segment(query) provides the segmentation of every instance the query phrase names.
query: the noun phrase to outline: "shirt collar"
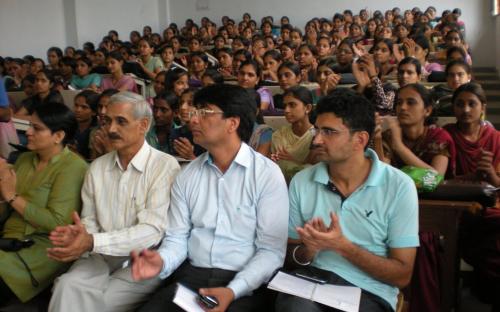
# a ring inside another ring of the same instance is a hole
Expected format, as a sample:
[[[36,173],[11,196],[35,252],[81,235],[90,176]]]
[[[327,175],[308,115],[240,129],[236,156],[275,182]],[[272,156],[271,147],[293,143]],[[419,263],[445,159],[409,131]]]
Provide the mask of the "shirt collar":
[[[129,165],[131,165],[138,171],[142,173],[145,169],[148,158],[151,151],[151,148],[145,139],[144,142],[141,148],[140,149],[134,156],[130,162]],[[118,155],[117,151],[113,151],[114,155],[112,165],[111,167],[117,166],[122,170],[126,171],[128,169],[126,168],[122,168]]]
[[[251,163],[251,149],[246,143],[242,142],[239,149],[237,154],[232,163],[236,163],[242,166],[247,168],[250,167]],[[213,164],[213,160],[208,151],[201,156],[199,156],[202,157],[201,165],[206,164],[212,165]]]
[[[372,160],[372,164],[369,175],[367,179],[364,184],[366,186],[374,186],[379,185],[382,181],[383,170],[381,161],[379,159],[375,151],[369,148],[365,152],[365,157],[366,157]],[[328,167],[326,163],[321,163],[317,168],[313,176],[313,181],[326,185],[330,182],[330,179],[328,171]]]

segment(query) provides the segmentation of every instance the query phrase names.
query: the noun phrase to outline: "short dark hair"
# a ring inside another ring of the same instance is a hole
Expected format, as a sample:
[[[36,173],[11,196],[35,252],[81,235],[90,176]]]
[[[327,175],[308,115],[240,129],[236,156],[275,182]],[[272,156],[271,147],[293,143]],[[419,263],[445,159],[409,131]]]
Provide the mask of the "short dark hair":
[[[292,96],[297,99],[301,101],[304,105],[313,104],[313,99],[311,91],[307,88],[299,85],[288,88],[283,94],[283,97],[288,96]]]
[[[419,75],[421,75],[422,71],[422,66],[419,60],[413,57],[410,56],[405,58],[399,62],[398,66],[398,70],[403,65],[409,64],[413,64],[415,67],[416,73]]]
[[[174,68],[166,73],[164,85],[166,90],[173,90],[174,88],[174,83],[181,78],[181,77],[185,75],[187,76],[188,72],[180,68]]]
[[[367,98],[350,89],[344,88],[338,88],[321,99],[316,107],[316,111],[318,116],[325,113],[333,113],[336,117],[341,118],[344,124],[351,130],[364,131],[368,132],[369,136],[372,136],[375,126],[375,109],[374,107]]]
[[[178,111],[179,109],[179,99],[176,94],[172,91],[162,91],[161,93],[157,94],[154,100],[158,100],[160,99],[165,101],[169,105],[171,110],[174,111]]]
[[[455,104],[455,101],[460,93],[467,92],[474,94],[480,101],[484,106],[487,102],[487,98],[485,93],[481,85],[476,83],[471,82],[462,85],[457,88],[454,92],[452,98],[452,103]]]
[[[55,54],[59,57],[57,58],[62,58],[63,54],[63,51],[58,47],[50,47],[47,51],[47,55],[51,52],[57,53]]]
[[[244,88],[234,85],[220,84],[216,84],[203,88],[194,94],[193,104],[198,107],[210,104],[215,105],[221,109],[224,113],[223,115],[225,118],[232,117],[239,117],[240,123],[237,132],[242,141],[246,142],[250,139],[255,121],[256,115],[256,108],[255,101]]]
[[[90,108],[93,112],[97,112],[97,108],[99,99],[99,93],[96,92],[92,90],[83,90],[75,96],[75,99],[79,97],[84,97],[85,101]]]
[[[33,113],[36,114],[43,124],[49,128],[52,133],[59,131],[63,131],[65,134],[64,138],[62,142],[63,146],[72,141],[77,130],[78,124],[73,112],[65,105],[61,103],[55,102],[50,102],[35,107]]]
[[[467,57],[467,55],[465,51],[462,47],[456,46],[455,46],[448,48],[446,51],[446,59],[449,60],[452,54],[456,52],[458,52],[461,56],[463,61],[465,62]]]
[[[214,82],[216,84],[223,84],[224,82],[224,78],[222,74],[218,71],[214,69],[208,69],[203,73],[202,78],[206,76],[211,78]]]

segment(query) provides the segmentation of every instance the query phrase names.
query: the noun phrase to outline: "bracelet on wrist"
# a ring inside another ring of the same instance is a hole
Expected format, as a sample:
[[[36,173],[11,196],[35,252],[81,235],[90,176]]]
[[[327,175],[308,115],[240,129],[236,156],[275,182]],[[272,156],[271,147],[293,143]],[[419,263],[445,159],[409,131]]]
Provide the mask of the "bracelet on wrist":
[[[296,255],[297,250],[303,245],[299,244],[294,249],[292,253],[292,257],[295,263],[302,266],[307,266],[311,264],[311,261],[305,262],[301,262],[297,260]]]

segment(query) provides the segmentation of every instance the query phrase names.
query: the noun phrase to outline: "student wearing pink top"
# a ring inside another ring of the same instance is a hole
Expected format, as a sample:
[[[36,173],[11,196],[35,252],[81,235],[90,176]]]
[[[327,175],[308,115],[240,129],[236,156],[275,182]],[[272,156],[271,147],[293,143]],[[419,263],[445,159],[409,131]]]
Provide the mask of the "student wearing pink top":
[[[101,85],[101,88],[103,91],[109,89],[116,89],[120,91],[129,91],[133,92],[138,93],[138,89],[136,84],[132,77],[128,76],[124,74],[122,68],[124,61],[121,53],[117,51],[113,51],[107,56],[106,60],[106,64],[111,76],[103,78]]]

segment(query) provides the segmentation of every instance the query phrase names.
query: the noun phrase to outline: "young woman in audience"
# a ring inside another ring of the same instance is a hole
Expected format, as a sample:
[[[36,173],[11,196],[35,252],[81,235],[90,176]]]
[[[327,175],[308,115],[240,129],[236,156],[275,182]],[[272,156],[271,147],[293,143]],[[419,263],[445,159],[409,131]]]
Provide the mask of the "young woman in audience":
[[[354,43],[351,39],[347,38],[340,43],[336,51],[336,55],[337,65],[334,71],[339,74],[348,73],[352,73],[352,65],[354,58],[354,52],[353,47]]]
[[[274,82],[277,83],[278,81],[278,69],[282,62],[282,56],[280,52],[276,50],[268,50],[264,55],[264,64],[262,74],[262,81]]]
[[[216,55],[215,55],[219,63],[219,66],[218,71],[225,77],[234,77],[233,72],[233,58],[231,50],[228,48],[223,47],[217,51]]]
[[[86,57],[82,57],[76,61],[76,67],[75,72],[76,74],[72,77],[70,85],[73,88],[79,90],[87,89],[98,90],[101,84],[101,77],[99,74],[93,73],[91,75],[90,71],[92,64],[90,59]]]
[[[173,154],[187,160],[192,160],[194,159],[205,151],[202,147],[194,143],[192,133],[189,127],[191,111],[194,111],[193,101],[194,89],[186,89],[180,97],[179,114],[180,120],[182,124],[180,127],[173,129],[170,136],[170,140],[173,148]]]
[[[395,77],[396,71],[396,66],[392,65],[393,57],[393,44],[392,40],[388,39],[383,39],[376,42],[373,47],[372,52],[374,56],[374,60],[378,63],[380,67],[380,71],[379,76],[381,77],[392,76],[391,78]]]
[[[299,85],[301,81],[301,74],[299,65],[295,63],[289,62],[284,62],[280,66],[278,70],[278,80],[281,90],[283,90],[283,93],[287,91],[291,87]],[[283,98],[283,94],[276,94],[273,98],[275,108],[284,109]]]
[[[266,124],[265,123],[261,113],[259,107],[261,101],[259,93],[254,90],[248,89],[249,95],[255,98],[256,118],[252,132],[252,134],[249,140],[248,145],[258,152],[267,157],[270,157],[271,149],[271,142],[273,131],[272,127]]]
[[[190,60],[190,67],[189,86],[194,88],[201,87],[201,81],[204,71],[209,67],[209,63],[208,56],[204,53],[200,51],[191,53],[189,58]]]
[[[179,108],[178,103],[178,97],[171,91],[158,93],[154,100],[153,110],[154,124],[152,131],[152,140],[148,141],[149,144],[155,148],[166,153],[173,154],[174,152],[170,139],[171,133],[175,126],[174,118],[178,113]]]
[[[290,88],[285,91],[283,98],[285,117],[289,125],[285,126],[273,133],[272,137],[271,158],[277,162],[288,181],[290,181],[293,175],[305,167],[310,161],[312,154],[310,156],[312,139],[311,129],[313,126],[309,120],[309,116],[312,110],[312,97],[311,93],[306,87],[296,86]]]
[[[147,38],[141,38],[138,43],[139,58],[137,58],[137,62],[140,66],[146,75],[153,81],[157,74],[165,68],[160,57],[153,56],[153,52],[154,50],[150,42]],[[146,88],[146,97],[155,97],[153,85],[149,84]]]
[[[180,68],[176,68],[166,73],[165,80],[165,90],[174,92],[179,98],[183,93],[183,92],[189,88],[189,77],[188,73]]]
[[[430,51],[430,44],[428,39],[424,35],[420,35],[412,39],[404,39],[403,46],[404,56],[411,56],[417,58],[422,65],[423,71],[423,75],[425,78],[434,71],[443,71],[442,65],[435,63],[431,63],[427,61]],[[398,61],[403,57],[402,54]],[[397,54],[395,58],[398,58]]]
[[[34,95],[31,97],[23,101],[23,106],[16,112],[15,116],[16,118],[27,119],[33,112],[37,107],[48,103],[65,103],[61,95],[58,91],[54,89],[55,81],[55,77],[53,71],[48,69],[40,70],[36,75],[34,86]]]
[[[452,61],[447,64],[445,69],[446,79],[446,84],[440,84],[432,88],[432,95],[435,102],[445,97],[451,96],[456,89],[460,86],[471,81],[471,68],[468,64],[461,60]]]
[[[314,94],[317,97],[325,96],[336,88],[339,83],[341,78],[340,75],[336,74],[334,70],[336,64],[333,59],[329,58],[330,59],[325,59],[319,62],[316,75],[317,81],[320,86],[313,95],[313,103],[317,103],[317,100],[314,99]]]
[[[93,56],[93,62],[92,66],[91,73],[105,74],[109,73],[108,69],[106,65],[106,60],[109,52],[105,49],[104,48],[100,48],[95,51],[95,52]]]
[[[42,59],[38,58],[34,58],[36,59],[30,64],[30,73],[34,75],[36,75],[39,71],[44,69],[45,67],[45,63]]]
[[[239,50],[235,52],[234,51],[233,60],[233,73],[237,73],[242,63],[252,60],[252,56],[250,52],[246,50]]]
[[[375,41],[377,24],[375,20],[376,19],[371,18],[373,19],[368,20],[366,27],[366,30],[364,38],[366,44],[373,44],[374,39]]]
[[[297,48],[297,46],[294,42],[290,41],[284,41],[280,47],[280,51],[282,55],[283,61],[284,62],[291,62],[296,63],[295,57],[295,53]]]
[[[27,146],[30,151],[20,155],[12,169],[4,160],[0,161],[0,197],[3,202],[0,206],[0,224],[3,229],[1,237],[6,238],[29,239],[34,241],[33,246],[14,252],[0,251],[0,305],[7,303],[12,299],[16,298],[25,303],[49,287],[57,276],[68,269],[70,264],[51,260],[47,256],[46,248],[53,247],[47,235],[57,226],[72,224],[72,214],[81,210],[81,188],[87,168],[85,161],[65,147],[73,138],[77,125],[74,115],[64,104],[49,102],[49,104],[35,107],[32,114],[30,127],[26,132],[28,140]]]
[[[430,125],[430,117],[432,112],[433,102],[430,93],[422,84],[410,84],[398,89],[396,96],[396,111],[397,119],[391,118],[385,118],[388,128],[382,135],[381,130],[381,118],[377,120],[378,126],[374,138],[375,148],[380,159],[398,168],[405,166],[412,166],[434,170],[448,178],[453,177],[455,170],[455,149],[452,138],[446,131],[434,125]]]
[[[63,56],[63,52],[60,48],[56,47],[52,47],[47,50],[47,57],[49,64],[48,63],[48,68],[52,70],[59,70],[60,68],[60,61]]]
[[[349,27],[349,38],[354,41],[356,42],[359,40],[363,39],[363,31],[360,25],[352,23]]]
[[[97,126],[97,113],[99,94],[91,90],[84,90],[75,96],[74,103],[74,111],[78,126],[75,136],[75,143],[76,151],[85,159],[90,159],[90,135],[93,128]]]
[[[315,45],[306,44],[302,44],[298,50],[297,57],[299,65],[301,69],[301,80],[303,83],[310,82],[314,82],[316,77],[315,77],[317,66],[317,62],[316,58],[318,54],[317,50]]]
[[[444,127],[450,134],[454,141],[457,153],[456,174],[458,179],[462,179],[488,182],[496,187],[500,187],[500,136],[498,131],[492,126],[483,120],[486,108],[486,95],[480,85],[475,83],[466,83],[457,88],[453,94],[452,100],[454,113],[458,121],[453,124],[449,124]]]
[[[397,69],[397,78],[399,86],[403,87],[409,84],[413,84],[418,83],[421,81],[422,68],[420,62],[416,59],[412,57],[407,57],[399,62]]]
[[[202,87],[204,87],[215,84],[223,84],[224,82],[224,78],[222,74],[216,70],[214,69],[207,69],[204,73],[202,77]]]
[[[318,62],[319,61],[320,61],[327,58],[330,58],[335,49],[332,44],[331,38],[323,35],[318,39],[316,46]]]
[[[168,71],[176,66],[175,63],[175,55],[173,47],[171,44],[165,44],[160,50],[160,54],[162,61],[164,65],[164,71]]]
[[[101,90],[112,89],[117,89],[120,91],[129,91],[133,92],[138,93],[138,89],[136,84],[133,78],[124,74],[122,69],[124,62],[122,55],[117,51],[113,51],[107,56],[106,61],[107,67],[111,75],[110,77],[105,77],[102,81],[101,86]]]
[[[259,63],[260,66],[263,66],[263,57],[265,53],[267,50],[267,44],[263,37],[258,36],[260,37],[254,37],[252,43],[252,55],[254,60]]]
[[[90,155],[90,159],[92,160],[109,152],[113,150],[112,146],[106,131],[102,128],[102,124],[104,116],[106,112],[109,101],[111,96],[119,92],[118,90],[114,89],[107,89],[102,92],[99,96],[97,100],[97,119],[98,123],[97,127],[94,127],[89,136]]]
[[[290,33],[290,41],[294,43],[297,47],[301,45],[302,43],[302,33],[300,29],[296,28],[294,28]]]
[[[159,94],[163,92],[165,89],[165,83],[167,71],[161,71],[156,75],[153,86],[154,88],[155,94]]]
[[[260,65],[255,61],[251,60],[246,62],[242,63],[239,69],[237,77],[238,81],[238,85],[246,89],[254,89],[260,96],[261,101],[259,107],[260,111],[264,114],[268,112],[274,112],[274,104],[272,95],[270,91],[265,87],[258,87],[259,82],[262,74]]]

